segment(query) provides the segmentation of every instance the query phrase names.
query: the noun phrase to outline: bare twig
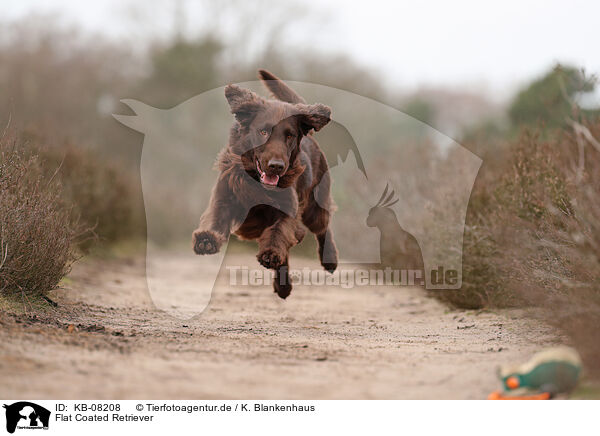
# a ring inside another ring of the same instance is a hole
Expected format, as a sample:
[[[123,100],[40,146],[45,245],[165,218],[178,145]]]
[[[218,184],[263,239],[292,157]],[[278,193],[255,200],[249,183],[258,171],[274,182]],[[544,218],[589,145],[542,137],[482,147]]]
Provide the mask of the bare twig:
[[[10,126],[12,118],[12,113],[13,112],[9,113],[9,118],[7,123],[4,129],[1,137],[0,140],[3,140],[5,137],[6,133],[8,130]]]
[[[589,129],[584,125],[570,118],[567,118],[567,123],[573,128],[579,152],[578,162],[578,166],[576,174],[576,181],[578,185],[582,181],[585,165],[585,141],[589,142],[594,147],[596,151],[600,153],[600,142],[594,138]]]
[[[1,239],[0,241],[0,254],[1,258],[0,263],[0,268],[1,270],[6,261],[8,253],[8,243],[4,248],[4,243]]]
[[[21,296],[23,307],[24,312],[27,317],[28,315],[27,306],[25,301],[26,297],[25,293],[23,289],[19,287],[21,294]]]
[[[600,141],[593,137],[589,129],[584,125],[572,119],[568,118],[567,121],[572,127],[576,134],[580,135],[584,138],[600,153]]]
[[[47,186],[51,186],[50,185],[54,178],[58,173],[62,167],[66,158],[66,155],[64,155],[59,166],[57,168],[51,177],[48,181]]]

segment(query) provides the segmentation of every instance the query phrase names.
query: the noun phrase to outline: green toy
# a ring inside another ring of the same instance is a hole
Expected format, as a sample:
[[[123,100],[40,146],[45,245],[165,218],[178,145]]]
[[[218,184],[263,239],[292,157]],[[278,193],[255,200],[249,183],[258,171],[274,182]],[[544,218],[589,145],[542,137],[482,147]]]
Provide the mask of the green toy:
[[[499,368],[498,375],[503,385],[504,391],[491,393],[488,399],[549,399],[558,394],[567,393],[574,389],[578,381],[582,366],[580,357],[574,349],[564,346],[547,349],[535,354],[528,362],[517,366],[512,365]]]

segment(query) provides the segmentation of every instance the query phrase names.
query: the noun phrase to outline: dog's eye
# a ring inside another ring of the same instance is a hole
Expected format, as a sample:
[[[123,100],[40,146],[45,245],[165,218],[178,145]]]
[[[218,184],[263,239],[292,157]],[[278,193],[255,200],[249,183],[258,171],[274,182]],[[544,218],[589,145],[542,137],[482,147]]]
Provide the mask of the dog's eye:
[[[268,134],[267,130],[265,129],[260,129],[259,133],[263,136],[267,136]]]
[[[286,136],[286,138],[287,140],[291,140],[294,136],[293,135],[288,133]]]

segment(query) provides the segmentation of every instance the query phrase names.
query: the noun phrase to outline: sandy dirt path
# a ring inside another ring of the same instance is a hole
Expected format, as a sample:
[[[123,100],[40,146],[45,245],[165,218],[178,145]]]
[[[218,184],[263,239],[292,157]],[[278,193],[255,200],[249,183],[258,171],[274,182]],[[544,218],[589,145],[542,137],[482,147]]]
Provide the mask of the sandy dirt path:
[[[335,287],[297,286],[287,301],[278,300],[269,286],[247,287],[229,287],[226,272],[220,277],[208,309],[190,322],[178,320],[154,308],[146,286],[143,259],[126,261],[87,261],[76,266],[65,289],[52,292],[60,306],[49,313],[30,316],[0,313],[0,398],[124,399],[151,398],[194,399],[241,398],[254,399],[481,399],[498,387],[494,369],[501,363],[523,361],[540,348],[560,341],[558,334],[549,327],[527,319],[518,311],[486,312],[451,311],[418,289],[378,286],[344,289]],[[254,265],[253,255],[228,256],[227,262]],[[296,260],[294,266],[319,267],[315,262]],[[173,286],[177,286],[177,275],[173,273]]]

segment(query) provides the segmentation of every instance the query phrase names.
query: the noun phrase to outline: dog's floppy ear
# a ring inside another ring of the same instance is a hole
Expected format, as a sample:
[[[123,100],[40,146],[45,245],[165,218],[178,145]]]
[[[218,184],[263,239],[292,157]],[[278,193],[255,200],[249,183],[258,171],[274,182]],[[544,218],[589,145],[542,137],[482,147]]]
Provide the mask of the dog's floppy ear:
[[[300,112],[299,116],[300,122],[300,127],[304,135],[308,134],[311,129],[318,131],[330,122],[331,109],[327,106],[319,103],[310,105],[298,104],[297,106]]]
[[[252,121],[256,114],[263,106],[264,100],[251,91],[240,87],[236,85],[229,85],[225,87],[225,95],[231,109],[231,112],[239,123],[243,125],[247,125]]]

